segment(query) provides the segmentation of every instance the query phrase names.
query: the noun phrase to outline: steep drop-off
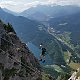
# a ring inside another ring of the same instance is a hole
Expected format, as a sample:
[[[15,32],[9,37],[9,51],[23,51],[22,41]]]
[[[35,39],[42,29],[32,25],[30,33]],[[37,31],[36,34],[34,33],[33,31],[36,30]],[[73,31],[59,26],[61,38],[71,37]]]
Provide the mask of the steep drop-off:
[[[41,77],[42,79],[41,74],[41,69],[38,61],[34,56],[29,50],[27,46],[26,48],[26,45],[20,41],[13,29],[10,24],[6,25],[4,24],[0,21],[0,80],[42,80]]]

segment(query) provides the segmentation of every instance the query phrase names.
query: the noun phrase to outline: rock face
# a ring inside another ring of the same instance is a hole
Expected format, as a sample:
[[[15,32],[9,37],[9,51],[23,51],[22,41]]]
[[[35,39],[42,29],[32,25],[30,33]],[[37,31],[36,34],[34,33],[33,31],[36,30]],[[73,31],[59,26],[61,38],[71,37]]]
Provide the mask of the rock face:
[[[34,56],[29,50],[27,46],[26,48],[26,45],[20,41],[13,29],[11,25],[10,24],[6,25],[0,21],[0,80],[42,80],[41,77],[42,77],[41,74],[41,69],[38,61]]]

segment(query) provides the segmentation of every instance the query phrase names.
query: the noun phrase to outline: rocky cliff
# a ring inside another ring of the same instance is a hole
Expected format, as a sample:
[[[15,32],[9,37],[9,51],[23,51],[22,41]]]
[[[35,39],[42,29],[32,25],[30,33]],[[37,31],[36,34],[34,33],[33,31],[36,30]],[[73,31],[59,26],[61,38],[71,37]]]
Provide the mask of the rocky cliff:
[[[11,25],[8,23],[6,26],[0,19],[0,80],[42,80],[41,71],[41,69],[38,61],[34,56],[29,50],[27,46],[26,48],[26,45],[20,41]]]

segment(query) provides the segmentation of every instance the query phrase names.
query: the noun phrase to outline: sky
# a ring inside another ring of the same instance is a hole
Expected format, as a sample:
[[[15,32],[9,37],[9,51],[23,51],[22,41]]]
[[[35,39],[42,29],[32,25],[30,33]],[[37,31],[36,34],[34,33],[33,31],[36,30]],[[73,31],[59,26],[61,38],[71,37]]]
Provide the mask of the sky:
[[[0,0],[0,7],[9,9],[10,10],[17,12],[21,12],[31,7],[36,7],[38,5],[53,5],[51,4],[55,5],[53,4],[62,5],[76,5],[80,6],[80,0]]]

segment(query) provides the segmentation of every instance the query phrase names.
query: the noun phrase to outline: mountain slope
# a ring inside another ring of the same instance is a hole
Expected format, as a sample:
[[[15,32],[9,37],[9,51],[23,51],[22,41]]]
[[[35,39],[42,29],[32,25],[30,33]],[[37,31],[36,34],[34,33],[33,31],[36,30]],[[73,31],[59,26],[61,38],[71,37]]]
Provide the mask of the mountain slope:
[[[71,32],[71,38],[74,44],[76,43],[80,43],[80,36],[79,38],[80,30],[79,32],[80,28],[79,25],[80,27],[80,21],[79,23],[80,19],[80,12],[76,13],[75,14],[62,17],[56,18],[52,18],[49,22],[50,26],[57,30],[58,31],[62,32],[60,33],[67,32]]]
[[[36,34],[39,29],[37,28],[40,26],[44,26],[38,22],[37,22],[33,20],[31,20],[21,16],[15,16],[6,12],[4,12],[1,8],[0,10],[0,17],[4,22],[8,23],[8,22],[12,24],[13,25],[15,30],[17,31],[15,32],[19,35],[18,36],[22,37],[22,38],[26,37],[26,41],[30,41],[30,40],[34,39],[34,38]],[[23,34],[25,35],[22,35]],[[23,36],[24,36],[25,37],[23,37]]]
[[[24,80],[22,79],[27,80],[42,80],[41,71],[40,71],[41,69],[38,61],[30,51],[29,50],[27,46],[26,48],[26,45],[20,41],[15,32],[14,32],[12,27],[8,25],[3,24],[0,20],[0,80]]]

